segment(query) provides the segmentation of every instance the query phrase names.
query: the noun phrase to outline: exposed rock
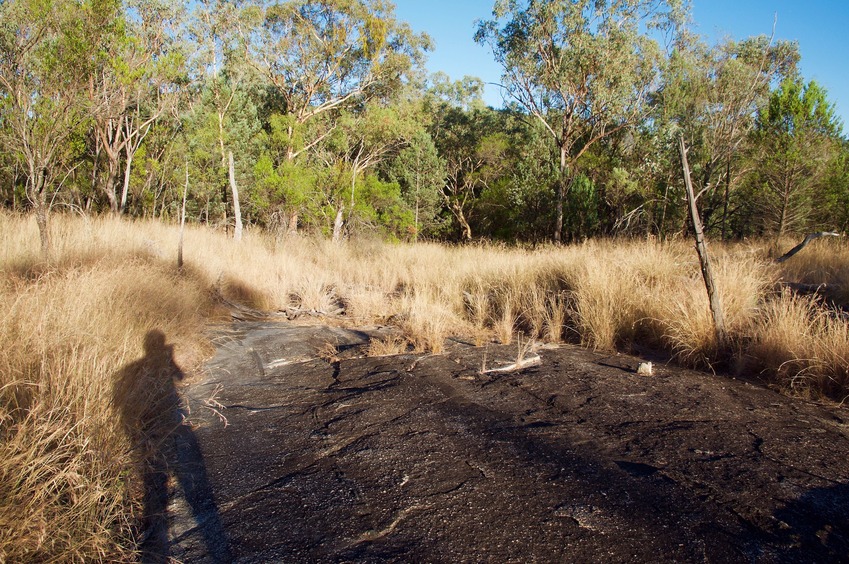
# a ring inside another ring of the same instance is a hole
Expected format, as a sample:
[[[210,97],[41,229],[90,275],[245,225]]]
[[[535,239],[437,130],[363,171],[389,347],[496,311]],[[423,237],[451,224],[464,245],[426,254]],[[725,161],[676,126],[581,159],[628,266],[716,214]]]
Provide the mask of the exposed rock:
[[[187,390],[195,405],[218,389],[217,399],[229,424],[225,428],[211,411],[196,407],[191,417],[206,423],[195,431],[218,515],[195,517],[187,504],[173,504],[171,556],[188,563],[232,559],[242,562],[532,562],[632,562],[636,561],[731,562],[846,561],[849,550],[849,416],[846,409],[787,398],[752,383],[655,364],[653,378],[638,377],[634,370],[641,360],[619,355],[612,357],[571,346],[539,350],[540,363],[520,371],[482,373],[485,353],[493,366],[516,362],[513,347],[476,348],[454,343],[445,354],[359,358],[365,344],[382,329],[356,331],[325,327],[301,327],[267,322],[238,324],[217,329],[218,354],[209,362],[206,375]],[[327,361],[315,354],[329,343],[338,351]],[[221,528],[215,536],[203,527],[211,521]]]

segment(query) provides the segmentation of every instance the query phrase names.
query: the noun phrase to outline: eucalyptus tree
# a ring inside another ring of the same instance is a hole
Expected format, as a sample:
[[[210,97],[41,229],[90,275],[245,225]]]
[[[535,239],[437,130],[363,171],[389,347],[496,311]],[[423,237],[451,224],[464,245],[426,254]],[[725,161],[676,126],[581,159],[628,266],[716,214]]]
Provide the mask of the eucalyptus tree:
[[[395,20],[392,3],[385,0],[291,0],[284,2],[264,2],[259,1],[247,9],[258,25],[242,29],[248,40],[250,58],[270,84],[275,111],[281,115],[287,144],[283,158],[290,162],[307,156],[333,132],[338,112],[363,107],[376,100],[387,100],[403,86],[405,77],[422,62],[423,52],[430,44],[428,36],[414,34],[408,25]],[[298,209],[290,205],[290,228],[297,225]]]
[[[89,96],[92,102],[93,163],[92,182],[105,196],[113,213],[125,213],[129,193],[132,165],[135,155],[158,120],[175,108],[178,91],[177,84],[183,79],[183,55],[177,43],[177,33],[184,17],[181,3],[165,0],[132,0],[126,3],[118,32],[104,46],[105,52],[89,82]],[[102,159],[104,170],[103,178],[97,178]],[[119,194],[119,175],[122,177]]]
[[[477,77],[467,75],[458,80],[452,80],[445,72],[436,72],[429,76],[426,82],[423,98],[424,103],[432,110],[438,108],[442,103],[468,111],[486,106],[483,101],[484,84],[483,80]]]
[[[102,53],[101,47],[116,30],[120,5],[116,0],[8,0],[0,4],[0,132],[2,146],[23,169],[26,180],[26,195],[36,215],[43,252],[48,253],[50,248],[48,217],[56,191],[60,188],[74,161],[83,151],[84,137],[91,114],[95,109],[86,95],[88,82]]]
[[[329,144],[329,153],[337,167],[349,176],[349,193],[342,197],[339,193],[333,203],[336,209],[333,232],[333,240],[338,241],[341,236],[344,213],[347,204],[347,224],[354,218],[357,200],[356,188],[361,175],[397,153],[407,145],[417,129],[417,125],[399,105],[386,106],[375,101],[355,112],[341,111],[333,138],[333,142]]]
[[[194,122],[200,128],[199,135],[215,147],[220,158],[219,165],[221,183],[221,200],[225,204],[224,218],[227,222],[226,202],[230,199],[235,224],[234,239],[241,237],[241,219],[237,171],[245,175],[251,168],[256,139],[260,126],[258,115],[258,93],[261,89],[260,78],[247,60],[246,30],[250,23],[249,13],[242,11],[236,3],[228,0],[203,0],[194,4],[189,29],[190,35],[196,48],[189,62],[199,89],[199,103],[193,106]]]
[[[470,240],[474,237],[473,227],[483,191],[505,172],[507,164],[506,157],[510,142],[505,131],[505,121],[502,114],[490,108],[480,107],[467,111],[461,107],[442,104],[438,119],[431,126],[433,140],[445,166],[445,178],[442,194],[444,204],[456,221],[463,239]]]
[[[826,205],[823,182],[829,163],[837,151],[841,124],[835,114],[834,106],[828,101],[826,91],[814,81],[804,84],[799,79],[785,79],[771,95],[768,103],[758,114],[754,136],[759,165],[757,175],[762,181],[765,193],[762,202],[764,215],[772,232],[779,238],[790,230],[806,228],[817,208]]]
[[[786,76],[794,76],[799,57],[797,45],[790,42],[774,42],[767,36],[752,37],[740,41],[728,40],[710,47],[692,34],[682,33],[670,58],[661,87],[655,98],[658,110],[655,116],[655,131],[669,151],[674,154],[677,136],[683,135],[687,145],[689,162],[692,168],[694,189],[700,202],[702,216],[707,229],[718,227],[723,237],[727,236],[735,189],[756,163],[747,158],[749,154],[748,142],[759,108],[763,107],[769,97],[771,85]],[[667,161],[675,168],[673,158]]]
[[[474,39],[490,46],[497,61],[503,68],[502,87],[506,97],[543,123],[557,149],[560,175],[556,183],[554,240],[559,243],[562,237],[564,196],[577,173],[576,166],[581,156],[598,141],[637,122],[646,114],[648,97],[657,81],[663,55],[658,43],[648,35],[648,30],[670,25],[681,13],[680,1],[672,0],[576,0],[568,2],[546,2],[530,0],[497,0],[493,10],[494,19],[480,22]]]

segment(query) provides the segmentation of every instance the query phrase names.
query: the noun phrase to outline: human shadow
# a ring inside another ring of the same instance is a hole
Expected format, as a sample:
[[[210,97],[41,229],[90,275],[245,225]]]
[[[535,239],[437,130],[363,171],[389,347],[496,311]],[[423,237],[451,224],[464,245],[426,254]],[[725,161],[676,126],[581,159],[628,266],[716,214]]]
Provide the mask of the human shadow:
[[[187,406],[176,386],[186,376],[174,360],[173,345],[167,345],[164,333],[158,330],[150,330],[144,340],[144,357],[127,365],[117,373],[114,383],[113,400],[133,449],[134,461],[142,478],[143,492],[143,523],[139,540],[142,562],[169,562],[171,555],[169,533],[169,477],[180,487],[204,542],[209,556],[214,562],[227,562],[232,560],[228,541],[208,479],[203,455],[196,436],[187,420]]]

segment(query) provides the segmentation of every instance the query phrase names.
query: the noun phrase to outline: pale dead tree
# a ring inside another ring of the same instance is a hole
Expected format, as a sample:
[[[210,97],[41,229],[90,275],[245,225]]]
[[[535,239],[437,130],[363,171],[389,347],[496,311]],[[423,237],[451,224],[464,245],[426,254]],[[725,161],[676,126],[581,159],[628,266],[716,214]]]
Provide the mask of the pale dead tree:
[[[109,55],[98,66],[89,81],[88,95],[97,111],[92,111],[94,140],[93,157],[95,166],[92,175],[93,187],[104,194],[113,213],[125,213],[129,193],[133,158],[158,120],[170,113],[177,101],[178,90],[174,84],[180,55],[176,47],[175,31],[182,17],[180,5],[163,1],[129,2],[126,31],[116,35],[108,46]],[[99,180],[98,171],[102,155],[105,177]]]

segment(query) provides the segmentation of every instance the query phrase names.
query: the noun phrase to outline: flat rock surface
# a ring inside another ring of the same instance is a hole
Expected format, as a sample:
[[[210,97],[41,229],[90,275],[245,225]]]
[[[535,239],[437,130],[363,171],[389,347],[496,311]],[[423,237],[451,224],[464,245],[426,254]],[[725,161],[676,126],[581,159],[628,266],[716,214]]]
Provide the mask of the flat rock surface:
[[[635,374],[639,359],[567,346],[539,349],[540,364],[516,372],[480,372],[516,361],[517,346],[474,347],[452,342],[444,354],[362,358],[363,347],[376,332],[250,321],[215,329],[218,351],[203,376],[188,388],[197,446],[192,470],[172,494],[169,556],[188,563],[223,561],[254,562],[820,562],[849,560],[849,411],[782,396],[748,382],[660,365],[651,377]],[[214,395],[218,403],[200,401]]]

